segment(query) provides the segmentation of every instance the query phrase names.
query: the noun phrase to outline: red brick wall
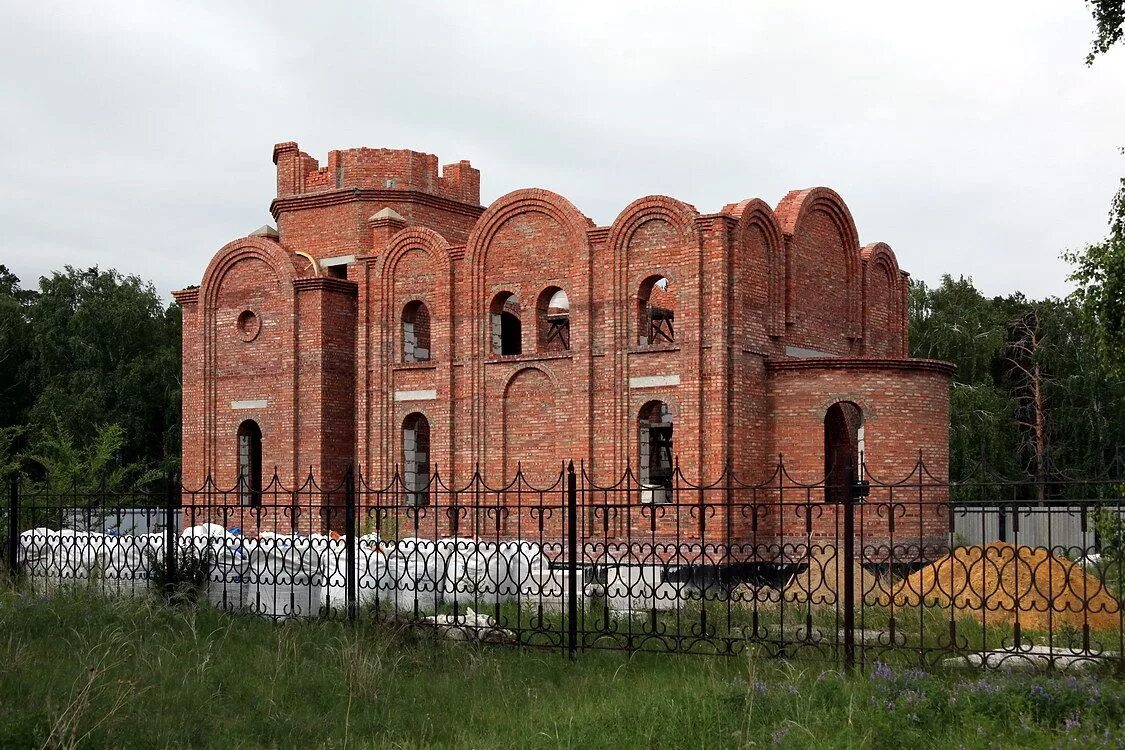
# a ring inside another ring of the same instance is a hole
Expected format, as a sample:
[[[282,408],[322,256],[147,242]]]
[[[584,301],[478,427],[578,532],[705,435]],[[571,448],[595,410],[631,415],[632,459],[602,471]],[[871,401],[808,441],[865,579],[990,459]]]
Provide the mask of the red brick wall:
[[[453,242],[464,242],[481,212],[479,172],[466,161],[445,166],[439,177],[437,156],[406,150],[378,149],[354,149],[330,152],[327,165],[320,169],[315,159],[299,151],[295,142],[275,145],[274,156],[278,177],[278,195],[271,208],[277,221],[281,244],[289,250],[306,252],[319,260],[331,257],[366,254],[371,250],[372,240],[367,224],[368,218],[388,207],[412,225],[429,227]]]
[[[438,174],[438,159],[435,155],[400,149],[357,148],[330,151],[326,166],[320,168],[317,160],[300,151],[295,143],[288,142],[274,145],[274,159],[278,174],[278,197],[329,190],[364,188],[411,190],[475,205],[479,203],[479,173],[467,161],[445,166],[441,175]]]
[[[184,485],[188,487],[199,487],[204,483],[206,472],[204,454],[203,391],[204,381],[203,377],[204,369],[202,326],[200,319],[199,288],[195,287],[172,293],[182,310],[182,356],[181,360],[182,396],[181,410],[182,418],[182,443],[181,474]]]
[[[864,321],[863,326],[864,334],[863,351],[866,356],[881,357],[893,357],[906,356],[907,346],[901,321],[905,321],[907,313],[906,306],[905,283],[892,251],[883,242],[865,247],[861,252],[863,276]]]
[[[324,277],[296,279],[294,285],[298,292],[296,314],[298,337],[299,366],[297,381],[298,403],[298,467],[301,472],[311,472],[323,488],[335,487],[342,479],[347,466],[354,462],[354,423],[356,286],[354,282]]]
[[[312,470],[323,485],[341,481],[345,467],[354,460],[355,283],[329,278],[296,278],[290,255],[271,240],[254,237],[233,242],[217,254],[205,275],[201,288],[176,294],[185,304],[184,331],[184,423],[190,434],[184,444],[183,477],[187,487],[201,486],[209,475],[219,490],[232,490],[237,484],[237,431],[245,420],[254,420],[261,430],[264,485],[275,472],[286,488],[296,485]],[[239,322],[252,316],[253,327],[248,329]]]
[[[239,425],[248,418],[257,422],[262,432],[262,461],[265,473],[272,473],[275,466],[283,480],[292,481],[296,469],[294,447],[296,435],[294,377],[295,361],[293,267],[290,257],[275,243],[263,238],[250,237],[227,244],[212,260],[198,292],[197,310],[189,319],[185,317],[184,336],[185,365],[184,378],[184,424],[200,438],[185,441],[183,473],[186,485],[200,485],[209,474],[216,485],[225,489],[235,488],[237,476],[236,436]],[[249,312],[257,319],[257,334],[246,335],[238,328],[239,317]]]
[[[528,487],[547,488],[554,486],[559,479],[562,460],[559,448],[569,442],[568,433],[572,432],[571,415],[559,408],[559,402],[570,401],[567,397],[543,370],[533,367],[521,367],[510,375],[501,399],[502,423],[494,426],[491,443],[501,449],[490,454],[500,461],[488,461],[488,478],[497,485],[514,476],[518,466]]]
[[[383,485],[401,459],[401,424],[408,413],[422,412],[430,423],[430,462],[450,484],[465,483],[478,466],[497,487],[510,480],[517,462],[533,484],[553,484],[565,459],[584,462],[595,482],[609,483],[637,464],[639,411],[650,400],[664,400],[673,416],[675,455],[685,479],[714,481],[729,466],[744,483],[769,479],[781,452],[790,470],[810,481],[823,473],[823,415],[833,399],[854,398],[864,407],[871,468],[888,477],[908,474],[920,448],[934,474],[945,476],[949,369],[898,359],[905,351],[905,278],[887,245],[860,246],[850,212],[836,193],[823,188],[792,192],[774,209],[760,199],[742,201],[708,216],[675,199],[651,195],[629,204],[609,227],[596,227],[565,198],[544,190],[519,190],[479,207],[479,173],[464,161],[438,172],[436,157],[416,152],[366,149],[332,152],[324,168],[291,143],[275,148],[279,191],[273,205],[280,237],[237,240],[216,255],[200,289],[177,294],[184,307],[184,476],[201,480],[209,469],[232,485],[236,466],[232,443],[240,419],[254,417],[262,425],[264,461],[294,481],[312,468],[328,482],[357,460],[372,486]],[[570,302],[570,350],[538,352],[536,301],[551,286],[565,290]],[[522,306],[523,354],[504,357],[492,353],[489,306],[498,292],[514,292]],[[653,292],[651,302],[675,310],[674,342],[640,343],[638,295],[646,278],[669,278],[669,290]],[[402,309],[410,301],[423,300],[430,313],[431,360],[419,363],[402,362]],[[298,252],[318,258],[355,254],[345,280],[311,277],[311,265]],[[247,308],[260,314],[261,334],[243,342],[234,321]],[[793,360],[808,349],[848,359]],[[711,518],[714,534],[740,525],[736,519]],[[266,408],[231,409],[231,401],[268,400]]]
[[[889,511],[895,505],[896,533],[902,541],[939,538],[947,529],[947,517],[935,513],[931,503],[944,497],[943,490],[929,486],[948,477],[948,425],[950,365],[926,360],[809,359],[772,362],[768,368],[768,389],[772,428],[772,453],[784,455],[785,502],[823,502],[825,414],[830,406],[840,401],[855,403],[863,414],[865,475],[872,483],[870,507],[865,517],[866,533],[872,540],[890,537]],[[813,533],[820,536],[837,534],[837,519],[834,506],[817,507]],[[792,514],[784,530],[786,535],[799,536],[804,532]],[[806,490],[801,485],[820,485]]]
[[[857,234],[849,211],[834,191],[824,188],[790,192],[778,206],[777,215],[785,233],[789,272],[791,324],[785,334],[786,344],[842,356],[855,352],[854,340],[860,335],[860,261]]]

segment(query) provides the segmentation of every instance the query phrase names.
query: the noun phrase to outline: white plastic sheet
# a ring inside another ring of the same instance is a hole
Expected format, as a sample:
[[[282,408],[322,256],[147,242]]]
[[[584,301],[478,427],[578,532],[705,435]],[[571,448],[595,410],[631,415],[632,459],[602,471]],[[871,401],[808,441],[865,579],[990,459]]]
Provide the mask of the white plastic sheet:
[[[207,590],[208,601],[216,607],[229,610],[238,610],[248,606],[249,573],[251,548],[242,537],[229,536],[221,540],[214,540],[209,546],[211,568]]]
[[[248,556],[247,583],[245,590],[245,604],[254,612],[273,617],[310,617],[320,614],[324,601],[325,579],[320,556],[308,538],[274,537],[260,540]]]
[[[562,607],[566,590],[566,572],[551,570],[538,545],[524,541],[494,542],[469,538],[380,540],[375,533],[358,538],[354,557],[357,604],[409,612],[432,613],[445,604],[460,608],[489,608],[516,601],[524,606]],[[347,575],[347,542],[334,535],[283,535],[266,531],[254,538],[230,533],[220,525],[207,523],[184,529],[175,542],[178,554],[206,557],[209,567],[206,597],[213,605],[230,610],[243,609],[273,617],[310,617],[345,606]],[[28,574],[54,580],[99,578],[106,591],[139,594],[149,589],[153,560],[164,560],[166,537],[163,533],[118,536],[70,530],[36,528],[20,534],[20,560]],[[619,580],[614,603],[624,607],[640,604],[620,599],[635,584]]]
[[[622,613],[642,612],[651,610],[664,611],[677,609],[683,606],[696,590],[687,583],[666,580],[668,571],[662,565],[622,565],[609,568],[605,594],[609,608]]]
[[[354,563],[355,571],[356,601],[358,605],[367,605],[375,603],[384,593],[387,588],[388,565],[386,556],[378,544],[371,541],[364,542],[361,537],[360,543],[356,546]],[[346,607],[347,581],[347,553],[345,539],[331,541],[322,552],[322,566],[325,577],[325,606],[332,610],[338,610]]]
[[[377,588],[379,601],[396,610],[426,612],[433,612],[444,600],[444,580],[446,561],[431,540],[404,540],[388,548],[385,575],[380,576]]]
[[[105,587],[108,592],[139,596],[149,591],[149,581],[151,570],[151,564],[154,559],[162,559],[164,554],[164,536],[159,534],[148,534],[144,535],[126,535],[118,537],[105,537],[103,546],[98,552],[99,564],[106,583]]]
[[[53,554],[57,544],[58,531],[48,528],[40,527],[24,531],[20,534],[17,558],[23,569],[32,575],[39,574],[46,574],[48,567],[53,564]]]

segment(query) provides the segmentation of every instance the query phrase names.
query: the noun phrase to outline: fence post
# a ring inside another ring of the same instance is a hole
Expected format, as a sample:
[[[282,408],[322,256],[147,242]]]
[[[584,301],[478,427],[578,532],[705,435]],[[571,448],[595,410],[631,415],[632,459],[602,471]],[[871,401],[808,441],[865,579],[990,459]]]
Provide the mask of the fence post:
[[[167,600],[171,599],[174,593],[175,583],[177,576],[177,542],[175,516],[177,502],[177,481],[174,474],[170,472],[166,477],[165,500],[165,572],[164,595]]]
[[[357,617],[357,599],[355,570],[357,541],[356,534],[356,478],[354,465],[349,464],[345,477],[345,576],[346,590],[345,597],[348,621],[354,621]]]
[[[855,666],[854,602],[854,553],[854,512],[855,504],[852,489],[855,483],[849,483],[849,491],[844,497],[843,554],[843,570],[844,576],[843,589],[844,666],[850,672]]]
[[[578,588],[577,584],[578,564],[577,486],[577,482],[573,460],[568,463],[567,476],[567,542],[568,546],[567,589],[568,651],[568,655],[571,660],[576,659],[578,643]]]
[[[19,573],[19,563],[18,556],[20,531],[19,526],[19,502],[20,478],[18,472],[14,472],[9,479],[8,506],[8,528],[7,549],[7,558],[10,576],[14,581]]]
[[[862,463],[857,477],[854,467],[849,473],[848,491],[844,498],[843,554],[844,558],[844,607],[844,655],[845,669],[849,671],[855,670],[856,662],[855,635],[855,576],[856,572],[855,527],[855,509],[869,493],[869,484],[863,477]]]

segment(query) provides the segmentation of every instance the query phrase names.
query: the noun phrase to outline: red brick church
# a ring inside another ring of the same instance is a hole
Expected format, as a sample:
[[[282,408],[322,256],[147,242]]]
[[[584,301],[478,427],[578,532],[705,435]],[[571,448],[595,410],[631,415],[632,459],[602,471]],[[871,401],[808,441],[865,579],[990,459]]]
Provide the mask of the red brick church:
[[[465,160],[439,168],[437,156],[412,151],[364,148],[330,152],[325,167],[289,141],[274,146],[278,190],[270,210],[277,223],[230,242],[216,252],[198,286],[174,293],[183,310],[183,471],[185,485],[201,484],[209,471],[222,486],[257,485],[276,468],[283,481],[298,481],[312,470],[325,485],[337,481],[354,461],[376,482],[398,470],[419,487],[435,467],[452,482],[465,482],[478,465],[491,484],[510,479],[519,464],[531,483],[555,482],[564,459],[584,460],[594,476],[609,483],[631,467],[658,500],[675,461],[691,481],[710,481],[728,465],[746,482],[771,476],[781,453],[792,477],[817,482],[828,465],[852,465],[860,449],[872,474],[890,479],[908,476],[920,454],[937,477],[947,472],[950,365],[907,357],[907,277],[884,243],[861,245],[851,214],[839,195],[826,187],[791,191],[774,207],[759,199],[740,200],[708,214],[671,197],[645,196],[626,206],[609,226],[597,226],[564,197],[544,189],[520,189],[481,206],[480,173]]]

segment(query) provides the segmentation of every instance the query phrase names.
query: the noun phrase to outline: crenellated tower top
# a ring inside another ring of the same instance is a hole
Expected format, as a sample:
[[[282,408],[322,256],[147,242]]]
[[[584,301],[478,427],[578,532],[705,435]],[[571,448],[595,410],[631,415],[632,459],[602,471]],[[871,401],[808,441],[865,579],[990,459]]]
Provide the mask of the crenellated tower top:
[[[438,156],[405,149],[359,148],[329,151],[326,167],[321,167],[318,160],[300,150],[296,142],[284,142],[274,145],[273,160],[277,168],[277,198],[285,198],[307,194],[358,188],[385,190],[415,191],[471,205],[480,205],[480,172],[466,160],[443,166],[439,175]]]

